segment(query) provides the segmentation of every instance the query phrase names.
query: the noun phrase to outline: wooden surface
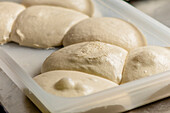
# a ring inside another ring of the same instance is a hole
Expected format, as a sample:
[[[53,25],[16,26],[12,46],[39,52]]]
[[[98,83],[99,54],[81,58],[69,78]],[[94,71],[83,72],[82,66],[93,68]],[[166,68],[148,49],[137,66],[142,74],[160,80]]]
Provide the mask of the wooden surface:
[[[9,113],[40,113],[40,112],[34,104],[24,95],[23,94],[19,89],[7,76],[7,75],[0,70],[0,102],[5,108]],[[150,0],[146,1],[142,1],[134,2],[133,5],[134,5],[139,9],[143,11],[151,16],[156,19],[160,21],[168,26],[170,26],[170,6],[170,0]],[[166,98],[166,99],[161,100],[144,106],[127,112],[128,113],[170,113],[170,98]]]

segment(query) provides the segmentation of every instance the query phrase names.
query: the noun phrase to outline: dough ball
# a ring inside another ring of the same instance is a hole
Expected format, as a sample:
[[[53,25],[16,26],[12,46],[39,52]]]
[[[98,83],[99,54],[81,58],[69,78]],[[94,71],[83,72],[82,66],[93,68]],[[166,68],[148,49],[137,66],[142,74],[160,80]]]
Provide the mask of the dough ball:
[[[63,45],[65,46],[77,43],[88,41],[99,41],[111,44],[116,45],[125,49],[129,51],[130,50],[137,47],[144,46],[146,45],[146,40],[141,33],[136,27],[129,23],[120,19],[114,18],[104,17],[100,17],[102,18],[92,18],[84,20],[80,22],[74,26],[68,31],[63,40]]]
[[[63,7],[75,10],[81,12],[90,16],[94,15],[93,14],[93,9],[94,11],[93,6],[93,5],[91,1],[92,0],[24,0],[21,2],[27,6],[36,5],[50,5]]]
[[[8,42],[9,38],[9,34],[11,33],[12,26],[17,17],[25,8],[24,6],[16,3],[10,2],[0,2],[0,44],[4,44]]]
[[[71,71],[59,70],[57,71],[52,71],[41,74],[35,77],[34,78],[35,81],[47,92],[57,96],[68,97],[75,97],[88,95],[93,93],[101,91],[110,88],[112,88],[119,85],[113,82],[106,79],[88,74],[80,72],[75,71]]]
[[[112,45],[100,42],[85,42],[83,43],[73,44],[73,45],[63,48],[55,52],[48,57],[43,64],[42,69],[41,71],[44,72],[55,70],[72,70],[79,71],[95,75],[108,79],[118,84],[119,84],[120,81],[122,77],[122,72],[125,60],[128,52],[122,48]]]
[[[56,46],[61,46],[61,42],[64,36],[69,29],[75,24],[84,19],[88,18],[89,17],[81,13],[71,10],[63,8],[58,7],[46,6],[33,6],[28,8],[19,15],[13,27],[13,30],[11,36],[11,40],[18,43],[23,46],[33,47],[38,48],[50,48]]]
[[[162,47],[152,46],[145,46],[147,47],[142,47],[135,49],[131,51],[130,52],[128,56],[125,64],[123,73],[122,82],[120,83],[124,83],[128,82],[145,77],[160,73],[165,71],[170,70],[170,51],[167,49]]]

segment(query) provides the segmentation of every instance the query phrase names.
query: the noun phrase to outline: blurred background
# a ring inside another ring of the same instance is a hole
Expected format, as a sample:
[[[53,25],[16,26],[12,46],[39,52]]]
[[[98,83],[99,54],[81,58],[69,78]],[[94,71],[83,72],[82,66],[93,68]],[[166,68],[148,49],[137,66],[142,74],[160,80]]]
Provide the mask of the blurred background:
[[[169,27],[170,27],[170,0],[124,0],[131,4],[138,9],[149,15],[162,23]]]

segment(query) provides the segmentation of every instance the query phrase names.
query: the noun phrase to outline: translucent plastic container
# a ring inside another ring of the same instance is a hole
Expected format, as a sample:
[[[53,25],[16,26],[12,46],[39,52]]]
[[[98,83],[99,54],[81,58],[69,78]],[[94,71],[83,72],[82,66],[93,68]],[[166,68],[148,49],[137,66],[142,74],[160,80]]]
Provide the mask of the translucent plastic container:
[[[3,70],[11,79],[37,106],[42,112],[46,113],[50,112],[55,113],[81,113],[79,112],[88,113],[106,113],[121,112],[129,110],[163,98],[170,96],[170,70],[166,72],[148,77],[121,85],[117,87],[102,91],[91,95],[80,97],[68,98],[58,97],[50,94],[45,91],[31,78],[40,73],[40,69],[43,62],[47,56],[48,56],[59,48],[50,50],[36,49],[18,46],[18,45],[13,43],[9,43],[0,47],[0,66]],[[96,15],[101,16],[112,17],[116,17],[121,18],[134,24],[140,29],[147,39],[149,45],[155,45],[167,47],[170,47],[170,29],[148,16],[138,10],[130,5],[120,0],[93,0],[96,10]],[[21,0],[15,0],[15,2],[19,2]]]

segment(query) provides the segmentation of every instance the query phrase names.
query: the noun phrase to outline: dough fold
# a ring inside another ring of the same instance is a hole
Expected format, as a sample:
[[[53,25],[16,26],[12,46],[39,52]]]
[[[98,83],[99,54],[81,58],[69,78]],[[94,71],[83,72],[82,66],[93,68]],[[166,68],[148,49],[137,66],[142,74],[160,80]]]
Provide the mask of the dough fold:
[[[10,35],[13,24],[15,21],[17,17],[25,8],[24,6],[16,3],[10,2],[0,2],[0,43],[1,45],[7,43],[9,40],[9,35]]]
[[[44,61],[41,71],[42,73],[54,70],[72,70],[79,71],[91,74],[105,78],[115,82],[115,83],[119,84],[120,81],[122,77],[122,72],[125,60],[128,52],[122,48],[112,45],[100,42],[83,42],[85,43],[80,43],[72,45],[69,46],[61,49],[53,53]]]
[[[135,50],[130,51],[129,56],[128,54],[127,59],[124,68],[121,84],[122,82],[122,84],[128,82],[145,77],[160,73],[165,71],[170,70],[170,52],[167,48],[155,46],[145,46],[147,47],[142,47],[134,49]]]
[[[34,78],[35,81],[47,92],[57,96],[68,97],[74,97],[83,96],[98,92],[106,89],[111,88],[118,86],[117,84],[113,82],[103,78],[92,75],[85,73],[74,71],[58,70],[56,71],[52,71],[41,74],[35,77]]]
[[[133,25],[123,20],[116,18],[104,17],[100,17],[102,18],[92,18],[84,20],[80,22],[71,28],[64,37],[63,41],[63,45],[66,46],[77,43],[91,41],[99,41],[111,44],[116,45],[125,49],[129,51],[134,48],[147,45],[146,40],[140,31]]]
[[[22,3],[27,6],[38,5],[49,5],[62,7],[72,9],[83,13],[89,15],[87,16],[92,16],[93,14],[93,9],[94,11],[93,6],[93,2],[92,4],[91,0],[23,0]]]
[[[33,6],[28,8],[19,15],[13,27],[13,29],[11,35],[11,41],[17,42],[18,43],[23,46],[25,46],[37,48],[50,48],[56,46],[61,46],[62,44],[62,40],[67,31],[74,25],[84,19],[88,18],[89,17],[81,13],[71,10],[65,8],[48,6]]]

